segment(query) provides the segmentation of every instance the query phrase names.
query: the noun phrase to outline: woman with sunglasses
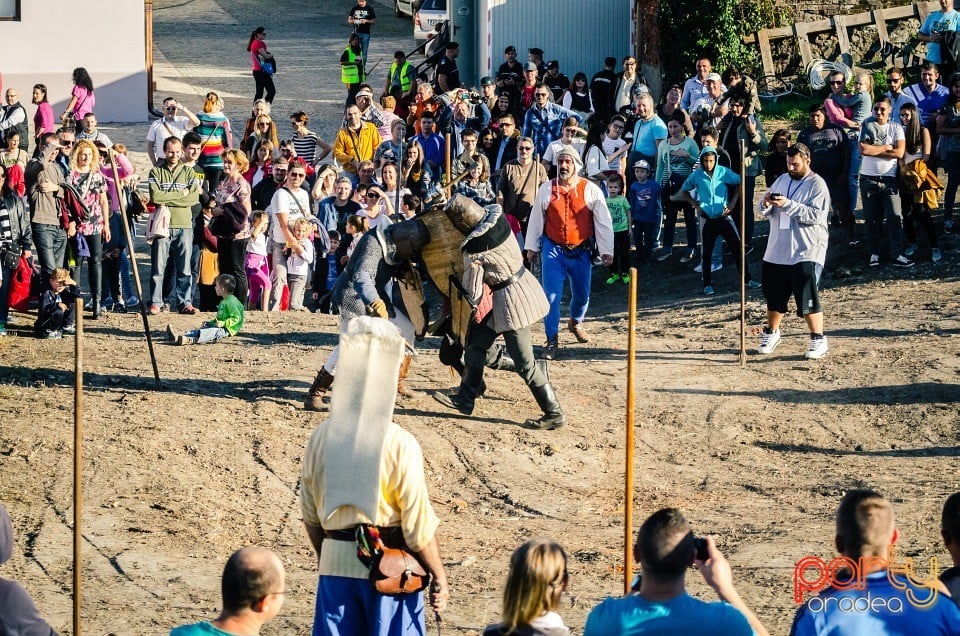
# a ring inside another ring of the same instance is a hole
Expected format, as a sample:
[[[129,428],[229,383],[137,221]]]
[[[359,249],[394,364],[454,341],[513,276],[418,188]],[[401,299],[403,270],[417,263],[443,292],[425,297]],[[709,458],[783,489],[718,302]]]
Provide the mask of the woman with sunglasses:
[[[584,121],[589,117],[594,114],[595,111],[587,84],[587,76],[582,71],[575,74],[571,84],[570,88],[565,91],[562,97],[562,107],[572,110],[580,114]]]
[[[274,147],[278,147],[279,143],[276,124],[269,115],[258,115],[255,120],[253,131],[241,145],[241,150],[247,154],[248,160],[253,158],[254,151],[261,142],[268,141],[272,143]]]
[[[252,72],[255,82],[255,95],[254,100],[264,99],[267,103],[272,103],[276,92],[272,76],[274,70],[264,69],[264,63],[269,63],[270,68],[273,69],[274,57],[269,51],[265,42],[266,29],[260,25],[251,33],[246,50],[249,52],[252,65]]]

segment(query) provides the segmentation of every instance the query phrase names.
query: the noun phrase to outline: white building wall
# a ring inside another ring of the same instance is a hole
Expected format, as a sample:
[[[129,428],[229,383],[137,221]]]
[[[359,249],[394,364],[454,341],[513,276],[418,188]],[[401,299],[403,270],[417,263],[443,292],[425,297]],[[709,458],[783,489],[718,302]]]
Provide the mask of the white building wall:
[[[509,44],[516,46],[520,63],[527,62],[527,48],[543,49],[545,62],[554,59],[559,61],[561,72],[572,78],[576,72],[583,71],[589,78],[603,68],[603,58],[614,55],[619,60],[633,52],[631,37],[631,20],[632,0],[478,0],[479,76],[494,75],[503,60],[503,51]]]
[[[101,122],[145,122],[148,118],[145,55],[144,2],[137,0],[23,0],[21,21],[0,21],[0,67],[4,88],[13,87],[19,91],[32,125],[33,108],[29,105],[33,84],[45,83],[56,117],[60,116],[68,103],[72,87],[71,74],[74,67],[85,67],[90,74],[94,84],[96,99],[95,113]]]

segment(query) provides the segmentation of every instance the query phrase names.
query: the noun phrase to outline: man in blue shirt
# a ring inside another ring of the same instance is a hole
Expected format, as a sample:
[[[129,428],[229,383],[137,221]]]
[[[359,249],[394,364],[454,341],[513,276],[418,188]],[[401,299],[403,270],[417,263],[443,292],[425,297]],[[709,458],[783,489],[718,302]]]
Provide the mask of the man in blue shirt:
[[[876,636],[919,634],[934,636],[960,634],[960,612],[932,573],[926,586],[917,585],[917,573],[908,578],[908,563],[887,561],[899,536],[891,504],[876,491],[857,489],[848,492],[841,501],[837,514],[835,543],[840,554],[858,564],[855,575],[841,570],[833,574],[834,582],[821,593],[806,600],[797,612],[791,631],[791,636],[851,636],[865,634]],[[838,589],[837,583],[849,589]]]
[[[714,636],[744,636],[769,634],[761,622],[745,604],[734,587],[730,565],[715,545],[712,536],[704,539],[707,555],[698,554],[695,537],[680,510],[669,508],[655,512],[640,527],[634,547],[634,556],[643,568],[638,592],[622,598],[608,598],[589,612],[583,636],[641,636],[645,634],[710,634]],[[685,591],[685,574],[690,565],[695,565],[706,581],[718,594],[720,601],[706,602],[691,596]]]
[[[531,137],[534,141],[537,154],[542,157],[545,153],[550,143],[560,138],[564,121],[570,117],[574,117],[581,125],[583,121],[582,116],[573,111],[548,101],[551,94],[549,87],[541,82],[535,86],[533,96],[533,106],[526,112],[521,137]]]
[[[941,73],[948,83],[956,67],[955,62],[943,44],[945,32],[957,31],[960,24],[960,14],[954,10],[954,0],[939,0],[940,10],[934,11],[928,15],[919,29],[918,40],[927,43],[925,60],[938,65]]]

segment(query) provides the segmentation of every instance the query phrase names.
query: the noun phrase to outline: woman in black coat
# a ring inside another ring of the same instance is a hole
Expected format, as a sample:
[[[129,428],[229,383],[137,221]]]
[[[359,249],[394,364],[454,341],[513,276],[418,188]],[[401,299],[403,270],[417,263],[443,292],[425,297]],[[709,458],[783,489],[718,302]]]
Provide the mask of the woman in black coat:
[[[13,257],[18,253],[27,258],[31,258],[32,236],[30,218],[21,198],[7,185],[7,169],[0,165],[0,258],[2,270],[2,282],[0,282],[0,337],[5,336],[9,309],[9,298],[11,283],[20,260]]]

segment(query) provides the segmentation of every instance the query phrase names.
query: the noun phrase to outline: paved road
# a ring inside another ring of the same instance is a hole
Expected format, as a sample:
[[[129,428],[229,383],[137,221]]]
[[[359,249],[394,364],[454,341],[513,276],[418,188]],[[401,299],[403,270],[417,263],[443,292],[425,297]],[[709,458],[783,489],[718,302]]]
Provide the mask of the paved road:
[[[274,109],[281,139],[290,134],[288,116],[301,108],[311,117],[310,128],[328,140],[332,139],[340,123],[345,89],[341,83],[338,61],[352,27],[346,23],[346,15],[354,0],[310,0],[275,2],[255,0],[156,0],[154,14],[156,104],[168,95],[173,95],[195,110],[202,106],[203,96],[209,89],[218,92],[223,98],[235,132],[241,132],[255,91],[246,46],[251,30],[261,25],[267,28],[267,44],[277,57],[279,70],[275,78],[277,89]],[[376,89],[383,85],[395,49],[410,51],[415,47],[410,18],[395,18],[392,1],[372,0],[378,15],[369,50],[370,66],[381,60],[370,75]],[[267,14],[264,9],[283,6],[282,12]]]

